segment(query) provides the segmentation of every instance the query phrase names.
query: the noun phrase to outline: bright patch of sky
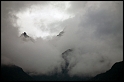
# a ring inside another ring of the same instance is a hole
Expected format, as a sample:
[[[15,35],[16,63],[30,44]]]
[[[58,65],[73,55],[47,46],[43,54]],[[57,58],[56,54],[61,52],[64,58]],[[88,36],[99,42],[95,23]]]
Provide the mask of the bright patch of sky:
[[[52,24],[56,24],[57,22],[61,22],[72,17],[74,17],[74,15],[67,13],[67,9],[71,7],[70,2],[50,2],[49,4],[44,6],[40,5],[33,5],[29,8],[28,8],[24,11],[23,12],[21,11],[14,14],[16,15],[18,19],[17,18],[16,25],[18,26],[19,30],[19,34],[23,33],[24,31],[28,33],[31,36],[36,39],[37,38],[42,37],[44,39],[48,37],[51,37],[57,35],[60,31],[61,29],[59,31],[55,32],[51,32],[50,29],[50,28],[57,29],[55,28],[59,28],[61,27],[58,27],[54,28],[48,25]],[[64,28],[63,26],[62,28]]]

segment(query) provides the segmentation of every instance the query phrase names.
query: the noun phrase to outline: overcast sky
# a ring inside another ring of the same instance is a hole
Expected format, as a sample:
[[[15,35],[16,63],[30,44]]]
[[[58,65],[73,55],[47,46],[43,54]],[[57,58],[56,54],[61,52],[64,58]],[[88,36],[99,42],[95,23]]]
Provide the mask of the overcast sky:
[[[28,1],[2,1],[1,4],[1,64],[14,64],[21,67],[26,71],[36,74],[53,74],[56,72],[60,73],[62,68],[60,66],[64,66],[65,62],[61,55],[65,51],[68,49],[72,49],[73,50],[67,58],[69,62],[68,70],[68,74],[72,76],[75,75],[80,76],[84,75],[87,76],[94,76],[107,70],[111,68],[111,66],[115,63],[123,60],[123,1],[105,1],[107,2],[99,1],[101,2],[95,1],[57,1],[32,1],[34,2]],[[24,31],[31,37],[35,40],[35,42],[29,41],[24,41],[19,37]],[[57,36],[63,29],[64,31],[63,36]]]

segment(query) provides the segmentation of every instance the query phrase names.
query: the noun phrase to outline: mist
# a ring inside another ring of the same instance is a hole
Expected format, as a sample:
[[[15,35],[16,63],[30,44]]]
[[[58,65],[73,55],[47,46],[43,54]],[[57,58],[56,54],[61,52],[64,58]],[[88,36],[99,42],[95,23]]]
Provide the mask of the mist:
[[[25,12],[27,8],[29,8],[33,5],[37,6],[41,5],[45,7],[50,4],[55,3],[57,4],[56,2],[30,2],[20,2],[10,1],[12,2],[6,1],[2,1],[1,8],[1,43],[1,63],[4,64],[13,64],[21,67],[24,71],[29,72],[36,75],[41,74],[50,75],[56,73],[62,73],[62,67],[66,66],[65,65],[65,61],[62,57],[62,53],[69,49],[72,49],[72,52],[69,52],[67,56],[66,55],[68,63],[69,61],[68,71],[69,69],[68,74],[71,76],[94,76],[96,75],[104,72],[111,68],[111,67],[115,62],[122,61],[123,59],[123,5],[122,1],[109,1],[105,2],[101,1],[100,2],[94,1],[86,1],[88,2],[80,1],[74,1],[69,2],[70,6],[65,11],[70,17],[65,18],[62,20],[56,19],[55,21],[51,22],[48,21],[44,19],[44,23],[47,24],[48,28],[47,30],[42,30],[46,28],[46,27],[41,26],[37,27],[39,29],[38,33],[42,32],[49,31],[49,36],[42,38],[45,36],[35,35],[36,30],[35,32],[30,30],[31,29],[36,27],[29,27],[30,23],[26,25],[28,19],[22,21],[25,23],[21,23],[25,26],[24,27],[19,24],[16,20],[21,20],[16,14],[16,13],[21,12]],[[27,31],[26,31],[28,35],[35,39],[35,42],[30,41],[24,41],[19,37],[22,32],[26,30],[27,29]],[[64,32],[61,37],[56,35],[62,31]],[[64,6],[60,5],[61,6],[55,5],[56,9]],[[38,25],[43,22],[43,19]],[[39,16],[39,20],[43,18],[42,17],[40,18]],[[27,27],[26,29],[22,30],[25,27]],[[61,3],[57,3],[60,4],[63,2],[59,2]]]

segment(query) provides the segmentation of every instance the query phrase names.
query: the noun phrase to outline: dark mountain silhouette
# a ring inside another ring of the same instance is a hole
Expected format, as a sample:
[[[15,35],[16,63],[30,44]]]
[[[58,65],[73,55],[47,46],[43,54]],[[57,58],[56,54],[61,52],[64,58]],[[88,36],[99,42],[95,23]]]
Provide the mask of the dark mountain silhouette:
[[[10,66],[6,65],[1,65],[1,80],[4,81],[33,81],[33,78],[23,71],[23,69],[17,66],[13,65]]]
[[[66,27],[56,36],[60,36],[59,37],[63,35],[66,31]]]
[[[118,62],[113,65],[110,70],[106,71],[106,72],[98,75],[91,79],[91,81],[123,81],[124,80],[123,75],[123,61],[119,62]]]
[[[71,54],[68,54],[74,50],[71,49],[70,49],[66,50],[66,51],[62,53],[62,57],[65,61],[65,67],[62,67],[62,73],[66,73],[67,75],[68,70],[69,69],[67,69],[69,65],[69,60],[68,62],[67,56]]]
[[[25,32],[21,34],[20,37],[20,39],[21,37],[23,41],[30,41],[35,42],[35,41],[32,37],[28,36],[26,32]]]
[[[30,38],[29,37],[25,31],[24,33],[22,33],[20,37],[23,36],[26,38]]]
[[[1,65],[1,80],[4,81],[122,81],[124,80],[123,77],[123,61],[119,62],[118,62],[113,65],[112,68],[104,73],[98,74],[97,76],[93,77],[86,77],[82,76],[82,77],[75,76],[71,77],[68,75],[68,71],[67,69],[68,65],[68,64],[66,64],[67,66],[66,66],[62,68],[62,72],[61,73],[57,73],[50,75],[33,75],[31,76],[26,73],[22,70],[23,69],[19,67],[14,65],[9,66],[5,65]],[[72,49],[69,49],[65,51],[65,53],[64,51],[62,55],[65,60],[66,58],[66,56],[71,54],[67,54],[73,51]],[[66,61],[64,62],[66,63]]]

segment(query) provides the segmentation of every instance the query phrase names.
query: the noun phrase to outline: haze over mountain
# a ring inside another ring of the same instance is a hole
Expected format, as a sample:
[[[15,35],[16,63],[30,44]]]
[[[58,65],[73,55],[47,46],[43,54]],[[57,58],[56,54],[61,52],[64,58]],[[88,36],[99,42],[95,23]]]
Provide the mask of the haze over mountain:
[[[110,69],[115,63],[123,60],[123,2],[121,1],[63,1],[34,1],[2,1],[1,4],[1,63],[7,65],[15,65],[21,67],[23,70],[25,72],[32,76],[39,75],[51,76],[55,74],[60,74],[64,73],[69,77],[73,77],[73,76],[78,78],[83,77],[93,77],[97,75],[105,72]],[[26,37],[20,37],[20,35],[26,31]]]
[[[111,69],[104,73],[100,74],[96,75],[98,76],[92,77],[76,77],[78,76],[71,77],[65,72],[63,72],[59,74],[55,73],[57,74],[49,75],[50,76],[44,75],[34,75],[30,76],[23,71],[22,68],[19,67],[14,65],[9,65],[11,66],[6,65],[2,65],[1,68],[1,77],[2,75],[1,80],[4,81],[122,81],[124,80],[123,77],[123,61],[119,62],[118,62],[114,64],[111,68]],[[63,70],[67,70],[66,68]]]

